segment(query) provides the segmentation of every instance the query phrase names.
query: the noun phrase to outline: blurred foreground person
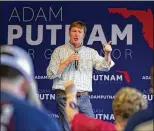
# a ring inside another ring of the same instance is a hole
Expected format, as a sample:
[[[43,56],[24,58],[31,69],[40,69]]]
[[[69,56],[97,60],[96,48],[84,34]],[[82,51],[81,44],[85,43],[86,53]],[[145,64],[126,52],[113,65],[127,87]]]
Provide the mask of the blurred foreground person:
[[[34,79],[34,71],[32,61],[30,57],[27,52],[20,48],[16,46],[12,46],[4,45],[5,46],[1,46],[1,50],[0,54],[1,60],[0,64],[1,80],[1,102],[0,106],[1,120],[0,124],[1,128],[1,131],[57,131],[59,130],[59,126],[57,120],[51,119],[47,116],[47,112],[42,107],[41,101],[36,97],[37,93],[37,87],[36,83]]]
[[[128,118],[133,114],[138,111],[147,108],[147,100],[144,98],[142,93],[133,88],[127,87],[121,89],[116,93],[115,98],[113,101],[113,110],[115,118],[115,124],[92,118],[82,114],[79,114],[76,102],[77,102],[76,97],[76,89],[74,86],[74,85],[73,81],[68,81],[64,83],[64,85],[66,92],[67,99],[66,106],[66,113],[69,121],[71,125],[71,130],[74,131],[123,131],[127,122]]]
[[[154,96],[153,96],[152,105],[149,105],[147,109],[145,110],[140,111],[134,114],[129,120],[125,129],[125,131],[154,131]],[[151,78],[150,85],[151,85],[150,89],[150,93],[153,95],[154,95],[154,65],[151,69],[150,76],[151,74]]]
[[[25,80],[26,86],[27,90],[26,90],[25,94],[21,93],[23,92],[18,92],[17,94],[16,90],[12,90],[12,86],[11,89],[9,90],[6,90],[10,92],[11,93],[16,93],[14,94],[20,97],[20,95],[24,95],[26,94],[26,99],[32,104],[38,107],[38,108],[42,108],[42,104],[38,97],[37,98],[38,93],[37,88],[37,84],[34,78],[34,72],[33,65],[32,61],[30,57],[27,53],[27,52],[20,48],[16,46],[12,46],[4,45],[5,46],[1,46],[1,66],[4,68],[1,68],[1,77],[5,76],[8,78],[12,79],[19,75],[16,72],[18,71],[12,71],[10,74],[9,70],[10,72],[12,69],[12,68],[18,70],[22,75],[24,82]],[[9,83],[9,81],[4,82],[0,84],[8,83],[7,84]],[[3,90],[7,89],[2,87]],[[16,82],[16,78],[15,81],[13,82]],[[6,67],[7,65],[8,67],[8,68]],[[27,88],[28,87],[29,85],[29,88]],[[10,68],[11,67],[11,70]],[[8,89],[8,86],[7,87]],[[19,88],[18,89],[19,91]]]

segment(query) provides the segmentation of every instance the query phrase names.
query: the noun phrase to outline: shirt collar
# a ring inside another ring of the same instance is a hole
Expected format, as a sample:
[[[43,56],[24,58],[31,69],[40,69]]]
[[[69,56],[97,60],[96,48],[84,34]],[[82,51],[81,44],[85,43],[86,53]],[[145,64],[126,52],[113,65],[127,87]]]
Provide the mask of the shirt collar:
[[[70,48],[74,50],[79,50],[83,47],[83,43],[80,44],[82,45],[78,48],[75,48],[74,45],[69,42],[67,43]]]

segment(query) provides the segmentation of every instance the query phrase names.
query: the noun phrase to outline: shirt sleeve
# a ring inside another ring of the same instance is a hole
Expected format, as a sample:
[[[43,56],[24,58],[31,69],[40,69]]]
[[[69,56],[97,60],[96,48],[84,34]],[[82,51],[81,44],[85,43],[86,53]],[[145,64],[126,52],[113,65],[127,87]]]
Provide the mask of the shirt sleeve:
[[[60,62],[60,58],[59,54],[60,50],[58,48],[56,49],[55,49],[51,56],[50,62],[48,67],[47,68],[46,72],[49,79],[53,79],[57,77],[60,78],[61,77],[61,73],[57,74],[59,67]]]
[[[111,67],[113,67],[115,63],[112,61],[112,60],[111,58],[111,63],[109,66],[108,64],[104,57],[100,56],[96,50],[93,50],[92,54],[92,58],[94,67],[96,70],[105,71],[109,71]]]
[[[88,117],[88,116],[81,114],[76,114],[71,123],[71,131],[116,131],[115,127],[113,123],[107,122],[100,120]]]

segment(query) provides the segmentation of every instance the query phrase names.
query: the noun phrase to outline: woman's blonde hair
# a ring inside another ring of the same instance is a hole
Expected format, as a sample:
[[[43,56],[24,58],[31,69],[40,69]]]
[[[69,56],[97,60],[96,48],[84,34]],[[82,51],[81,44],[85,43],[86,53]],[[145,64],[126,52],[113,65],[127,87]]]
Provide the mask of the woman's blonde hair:
[[[113,101],[113,111],[116,121],[124,121],[126,120],[136,112],[140,110],[148,108],[147,107],[147,100],[146,100],[141,92],[134,88],[129,87],[126,87],[122,88],[116,93],[115,98]]]

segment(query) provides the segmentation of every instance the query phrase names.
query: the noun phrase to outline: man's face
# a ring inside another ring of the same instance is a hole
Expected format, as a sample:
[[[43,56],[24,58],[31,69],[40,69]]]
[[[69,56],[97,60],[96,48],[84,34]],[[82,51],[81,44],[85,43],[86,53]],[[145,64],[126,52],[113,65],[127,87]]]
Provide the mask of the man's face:
[[[84,35],[85,37],[84,30],[83,28],[74,27],[73,26],[69,32],[70,39],[70,43],[72,43],[75,47],[79,47],[83,41]]]

